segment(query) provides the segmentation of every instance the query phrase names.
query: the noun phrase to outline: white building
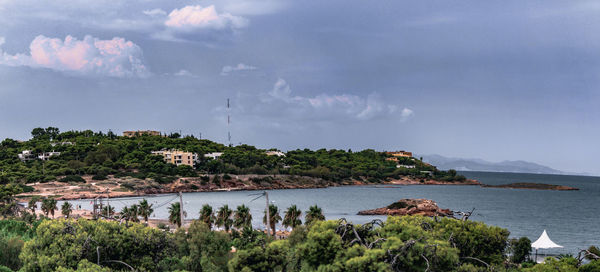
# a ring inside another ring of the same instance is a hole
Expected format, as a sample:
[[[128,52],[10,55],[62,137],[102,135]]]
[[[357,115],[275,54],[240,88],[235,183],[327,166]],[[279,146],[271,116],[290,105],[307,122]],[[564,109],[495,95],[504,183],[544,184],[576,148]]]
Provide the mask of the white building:
[[[284,153],[280,151],[267,151],[264,153],[268,156],[279,156],[277,157],[285,156],[285,153]]]
[[[61,154],[60,152],[56,152],[52,151],[53,152],[46,152],[38,154],[38,159],[43,160],[45,161],[50,159],[50,157],[55,156],[57,156]]]
[[[30,150],[25,150],[18,154],[18,158],[22,161],[36,160],[36,155]]]
[[[207,158],[211,158],[216,160],[217,159],[221,156],[222,156],[223,152],[214,152],[210,153],[204,154],[204,157]]]
[[[398,163],[397,168],[402,168],[413,169],[417,166],[413,165],[403,165],[399,164]]]

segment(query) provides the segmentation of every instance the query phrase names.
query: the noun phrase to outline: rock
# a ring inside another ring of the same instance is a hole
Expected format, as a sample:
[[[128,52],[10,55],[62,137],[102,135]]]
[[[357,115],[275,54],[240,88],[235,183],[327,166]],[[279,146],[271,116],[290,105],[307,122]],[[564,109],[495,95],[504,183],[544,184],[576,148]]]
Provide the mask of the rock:
[[[396,216],[411,215],[438,216],[448,216],[453,214],[452,210],[447,209],[443,209],[439,208],[435,202],[431,200],[425,199],[402,199],[398,201],[385,207],[376,209],[360,211],[357,215],[392,215]]]

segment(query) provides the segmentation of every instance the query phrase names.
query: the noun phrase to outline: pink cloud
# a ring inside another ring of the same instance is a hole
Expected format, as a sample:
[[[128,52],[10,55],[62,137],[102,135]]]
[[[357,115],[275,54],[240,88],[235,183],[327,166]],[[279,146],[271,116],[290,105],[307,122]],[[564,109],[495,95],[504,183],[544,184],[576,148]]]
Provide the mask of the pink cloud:
[[[143,63],[142,58],[142,49],[134,43],[121,38],[116,37],[110,40],[101,40],[88,35],[81,41],[76,38],[69,35],[63,40],[56,38],[50,38],[40,35],[33,40],[30,45],[30,55],[22,54],[11,55],[4,53],[0,59],[0,64],[11,66],[27,66],[37,68],[46,68],[81,75],[99,75],[117,77],[144,77],[149,75],[149,71]]]
[[[232,15],[228,13],[223,13],[219,14],[214,6],[203,7],[199,5],[193,6],[186,6],[180,9],[175,9],[169,13],[168,18],[165,22],[166,26],[177,30],[190,31],[194,29],[204,28],[217,29],[233,28],[232,29],[245,27],[248,23],[246,19],[242,17]]]

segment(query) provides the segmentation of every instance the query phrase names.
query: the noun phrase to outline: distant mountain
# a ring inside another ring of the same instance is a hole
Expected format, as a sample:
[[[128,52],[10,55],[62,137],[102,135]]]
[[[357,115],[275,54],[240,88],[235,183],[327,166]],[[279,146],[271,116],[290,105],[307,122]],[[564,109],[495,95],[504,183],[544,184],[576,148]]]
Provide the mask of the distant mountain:
[[[432,155],[422,155],[424,161],[434,165],[443,170],[452,169],[460,171],[478,171],[501,172],[531,173],[542,174],[576,174],[562,171],[538,164],[521,160],[513,161],[491,162],[479,159],[450,158],[434,154]]]

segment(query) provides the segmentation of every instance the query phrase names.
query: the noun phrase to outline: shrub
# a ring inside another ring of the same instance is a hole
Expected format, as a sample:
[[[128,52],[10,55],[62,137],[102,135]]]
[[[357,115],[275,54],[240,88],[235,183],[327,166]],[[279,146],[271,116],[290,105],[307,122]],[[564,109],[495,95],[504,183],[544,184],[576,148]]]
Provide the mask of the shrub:
[[[85,183],[85,181],[81,176],[75,175],[68,175],[58,180],[61,182],[78,182]]]
[[[23,192],[27,193],[29,192],[33,192],[35,189],[33,187],[21,184],[22,185],[20,185],[23,191]]]
[[[92,179],[93,180],[106,180],[107,178],[107,176],[105,175],[97,174],[93,176]]]
[[[15,271],[19,270],[22,264],[19,258],[19,254],[20,254],[24,244],[24,241],[18,236],[10,238],[5,238],[0,236],[0,265],[5,266]]]

